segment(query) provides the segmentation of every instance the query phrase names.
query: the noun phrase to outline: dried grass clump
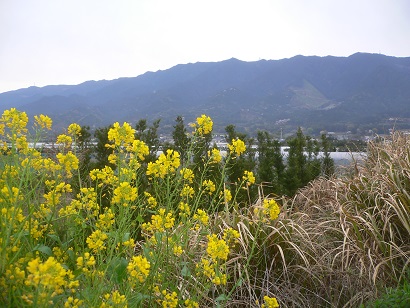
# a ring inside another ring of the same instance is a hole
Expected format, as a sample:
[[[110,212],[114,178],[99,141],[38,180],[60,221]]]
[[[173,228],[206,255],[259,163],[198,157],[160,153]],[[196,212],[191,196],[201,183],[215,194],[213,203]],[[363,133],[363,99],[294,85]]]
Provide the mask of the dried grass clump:
[[[281,217],[270,225],[266,225],[258,239],[252,238],[252,232],[243,226],[252,224],[252,217],[245,215],[239,219],[242,243],[237,258],[245,257],[255,244],[255,249],[248,268],[244,269],[247,273],[240,273],[239,263],[231,266],[237,266],[238,277],[242,279],[234,297],[250,303],[252,298],[260,298],[260,293],[270,293],[278,298],[283,307],[348,307],[357,306],[378,296],[378,292],[388,286],[394,286],[406,276],[410,258],[410,137],[396,131],[390,138],[369,143],[367,157],[361,166],[356,165],[354,175],[347,178],[318,179],[299,191],[293,199],[284,202]],[[244,224],[247,218],[250,224]]]

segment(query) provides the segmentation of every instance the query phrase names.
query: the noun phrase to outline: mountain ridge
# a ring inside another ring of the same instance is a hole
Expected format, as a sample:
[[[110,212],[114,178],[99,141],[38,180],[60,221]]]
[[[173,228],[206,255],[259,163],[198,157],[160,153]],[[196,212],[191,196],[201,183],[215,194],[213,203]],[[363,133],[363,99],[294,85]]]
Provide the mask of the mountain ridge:
[[[73,122],[96,128],[123,121],[134,123],[143,118],[150,120],[161,118],[161,126],[164,131],[170,131],[177,115],[183,115],[189,123],[204,112],[214,119],[216,132],[223,132],[225,125],[233,124],[240,130],[253,133],[260,129],[275,132],[281,129],[294,130],[300,126],[315,132],[322,130],[337,131],[374,129],[381,131],[389,128],[389,118],[399,118],[399,128],[410,128],[410,57],[400,58],[378,54],[356,53],[348,57],[297,56],[280,60],[263,60],[248,62],[233,58],[218,62],[201,62],[177,65],[169,69],[145,73],[139,76],[97,81],[87,81],[77,85],[51,85],[39,88],[33,87],[0,93],[0,111],[13,107],[27,112],[30,117],[41,112],[53,118],[55,128],[62,128]]]

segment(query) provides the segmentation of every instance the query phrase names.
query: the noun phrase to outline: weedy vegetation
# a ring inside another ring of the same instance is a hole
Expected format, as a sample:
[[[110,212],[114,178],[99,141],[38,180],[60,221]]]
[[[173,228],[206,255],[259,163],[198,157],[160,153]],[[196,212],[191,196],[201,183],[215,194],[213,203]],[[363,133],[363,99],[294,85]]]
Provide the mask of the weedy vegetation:
[[[43,114],[34,118],[33,133],[28,133],[28,119],[26,113],[11,109],[4,112],[0,120],[0,129],[2,153],[0,175],[0,306],[11,307],[315,307],[352,307],[376,300],[387,287],[393,287],[406,282],[410,250],[410,137],[395,132],[390,139],[369,144],[366,161],[351,176],[318,178],[289,198],[264,193],[263,185],[257,186],[252,170],[245,170],[235,182],[229,181],[235,163],[247,149],[245,143],[239,138],[232,139],[225,156],[215,149],[205,147],[212,132],[213,121],[206,115],[198,117],[187,137],[187,144],[182,157],[178,151],[169,149],[147,162],[150,149],[144,141],[136,138],[136,131],[127,123],[114,123],[107,131],[108,164],[92,170],[85,176],[81,169],[80,126],[73,124],[55,140],[56,152],[50,152],[36,146],[52,126],[52,120]],[[251,188],[259,190],[257,199],[239,197],[250,193]]]

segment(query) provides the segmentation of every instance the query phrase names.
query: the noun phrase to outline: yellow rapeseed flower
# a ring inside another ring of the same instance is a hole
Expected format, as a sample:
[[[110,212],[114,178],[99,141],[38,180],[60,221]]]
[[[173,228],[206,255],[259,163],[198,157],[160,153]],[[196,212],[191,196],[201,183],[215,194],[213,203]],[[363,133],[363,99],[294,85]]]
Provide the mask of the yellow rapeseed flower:
[[[227,281],[227,277],[225,273],[223,272],[227,269],[226,268],[223,264],[223,266],[219,266],[217,262],[211,261],[205,258],[202,258],[200,262],[196,264],[197,277],[198,276],[203,276],[207,278],[208,280],[216,285],[226,285]]]
[[[164,178],[166,175],[175,173],[176,169],[180,166],[180,157],[179,153],[169,148],[166,153],[167,154],[161,153],[157,160],[153,163],[154,162],[149,162],[147,168],[146,174],[149,176]]]
[[[75,154],[74,154],[70,151],[68,151],[67,154],[58,153],[56,156],[60,164],[65,170],[67,174],[67,177],[71,177],[72,175],[72,171],[78,169],[79,161]]]
[[[102,169],[94,169],[90,171],[90,178],[94,181],[98,181],[102,182],[98,184],[98,186],[102,186],[104,184],[109,185],[113,185],[116,181],[117,183],[117,178],[114,174],[114,172],[112,168],[108,166],[106,166]]]
[[[38,257],[28,262],[27,270],[28,275],[24,283],[28,286],[32,286],[38,288],[43,287],[46,291],[51,293],[51,296],[54,296],[63,292],[63,288],[67,283],[65,279],[68,273],[61,264],[54,259],[54,257],[49,257],[45,262],[41,262],[40,258]]]
[[[264,296],[264,304],[261,305],[261,308],[279,308],[279,305],[276,298],[274,297],[272,297]]]
[[[128,151],[132,152],[133,154],[134,155],[138,157],[138,159],[143,160],[145,159],[145,155],[146,157],[149,153],[149,148],[143,141],[139,140],[134,140],[131,145],[128,149]]]
[[[114,123],[112,128],[108,131],[108,140],[113,143],[111,144],[113,145],[106,145],[109,147],[119,147],[122,145],[128,145],[126,146],[132,145],[135,138],[135,129],[132,128],[129,123],[124,122],[122,127],[117,121],[116,123]]]
[[[180,209],[179,216],[182,217],[189,217],[191,213],[191,211],[189,205],[186,203],[181,201],[178,206],[179,211]]]
[[[118,290],[114,290],[112,293],[108,293],[103,296],[103,302],[101,303],[100,308],[114,308],[112,307],[121,308],[126,308],[128,307],[127,300],[125,295],[121,295]]]
[[[264,213],[268,214],[269,218],[272,220],[274,220],[278,218],[280,211],[279,205],[277,203],[274,199],[264,199],[263,203]]]
[[[229,148],[231,154],[235,154],[238,156],[245,152],[246,151],[246,147],[244,142],[242,140],[238,139],[234,139],[233,141],[232,139],[232,144],[228,144],[228,148]]]
[[[65,302],[64,304],[64,308],[78,308],[83,306],[83,303],[84,301],[77,298],[73,298],[72,296],[69,296]]]
[[[216,188],[215,184],[210,180],[204,180],[202,184],[202,185],[206,191],[207,191],[209,195],[212,195],[214,191],[215,193]]]
[[[152,209],[156,208],[158,204],[156,199],[148,192],[144,192],[144,194],[147,200],[147,202],[150,208]]]
[[[176,292],[174,291],[170,293],[166,290],[162,290],[161,294],[162,299],[157,300],[157,301],[162,307],[167,308],[176,308],[178,305],[178,296]]]
[[[193,169],[186,168],[182,168],[180,171],[180,173],[184,180],[186,180],[190,183],[192,183],[194,178],[194,174],[192,170]]]
[[[5,110],[2,115],[0,122],[5,124],[14,134],[18,134],[23,133],[27,131],[26,127],[28,122],[28,118],[27,113],[16,110],[16,108],[12,108],[9,110]]]
[[[210,151],[208,151],[208,155],[210,158],[210,162],[211,164],[215,164],[221,162],[222,158],[222,156],[219,150],[215,148],[214,148]]]
[[[252,171],[244,171],[243,180],[246,182],[246,186],[250,186],[250,185],[255,183],[255,177]]]
[[[205,226],[208,224],[209,218],[208,214],[203,210],[201,209],[197,209],[197,213],[195,215],[194,213],[193,219],[197,221],[201,224]],[[195,227],[197,230],[200,227],[198,223]]]
[[[229,246],[233,246],[234,244],[238,242],[238,240],[240,237],[240,233],[236,230],[232,228],[229,228],[224,230],[223,238]]]
[[[193,196],[195,192],[193,188],[190,186],[186,184],[185,184],[182,189],[180,193],[180,196],[183,197],[191,197]]]
[[[80,136],[81,134],[81,129],[80,125],[76,124],[77,123],[73,123],[69,125],[67,130],[70,135],[76,136]]]
[[[232,199],[232,194],[230,190],[225,188],[223,192],[224,198],[224,202],[230,202]]]
[[[229,247],[225,241],[224,239],[218,239],[217,234],[207,235],[208,241],[207,252],[214,262],[215,262],[219,259],[220,260],[226,261],[229,253]]]
[[[96,230],[86,239],[86,243],[87,243],[89,248],[94,252],[98,252],[106,249],[105,245],[105,241],[108,237],[106,233],[105,233],[100,230]]]
[[[164,208],[160,208],[158,212],[160,214],[156,215],[152,215],[151,220],[151,222],[145,223],[142,225],[142,229],[149,232],[153,233],[157,231],[160,232],[164,232],[165,230],[172,229],[174,225],[175,221],[175,219],[172,214],[173,213],[166,213],[166,211]]]
[[[196,119],[196,123],[193,125],[200,136],[201,135],[206,135],[212,132],[213,124],[213,122],[210,117],[203,114],[204,115],[202,115]]]
[[[276,201],[273,199],[264,199],[263,202],[262,208],[258,207],[257,206],[254,210],[255,215],[259,215],[266,216],[271,220],[273,220],[277,219],[280,213],[280,208]],[[266,220],[268,218],[262,217],[262,219]]]
[[[52,119],[45,115],[41,114],[39,115],[35,115],[34,117],[35,121],[35,125],[41,127],[39,128],[51,130],[52,124]]]
[[[137,188],[131,186],[129,182],[121,182],[119,186],[114,189],[112,201],[113,203],[118,204],[125,206],[129,205],[130,202],[135,201],[138,195]]]
[[[100,214],[96,223],[96,227],[101,230],[104,231],[108,231],[113,225],[115,221],[115,219],[114,221],[115,216],[111,209],[107,208],[105,209],[105,213]]]
[[[188,308],[199,308],[199,304],[195,301],[190,299],[186,299],[184,302],[185,307]]]
[[[71,147],[72,143],[72,139],[71,136],[65,135],[66,134],[61,134],[57,136],[56,144],[61,145],[65,148],[67,148]]]
[[[127,269],[129,277],[129,282],[133,283],[137,282],[142,283],[145,281],[149,274],[150,270],[150,263],[145,257],[141,256],[133,256],[127,267]]]

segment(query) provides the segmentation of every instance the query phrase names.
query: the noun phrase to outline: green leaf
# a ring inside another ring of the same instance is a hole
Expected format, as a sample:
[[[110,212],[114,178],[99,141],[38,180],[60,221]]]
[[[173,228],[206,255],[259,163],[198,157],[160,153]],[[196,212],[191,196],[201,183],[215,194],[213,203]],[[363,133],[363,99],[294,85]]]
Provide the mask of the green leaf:
[[[42,244],[40,244],[36,245],[33,249],[33,251],[38,251],[48,256],[51,256],[52,255],[52,251],[50,247],[47,246]]]
[[[117,283],[121,283],[125,278],[126,280],[127,273],[126,269],[128,264],[127,260],[124,258],[114,258],[110,263],[108,270],[109,275],[114,282]]]
[[[122,240],[122,242],[125,242],[129,240],[130,238],[130,233],[128,232],[124,234]]]
[[[184,265],[181,271],[181,275],[184,277],[188,277],[191,276],[191,272],[189,268],[185,265]]]
[[[229,300],[229,298],[226,294],[222,294],[220,295],[215,299],[217,303],[217,307],[221,307],[225,306],[220,302],[225,302]]]
[[[137,221],[142,224],[143,222],[144,224],[144,220],[142,216],[140,215],[138,215],[136,219],[136,221]]]
[[[48,237],[56,242],[60,243],[60,237],[59,239],[58,235],[54,234],[47,234]]]

